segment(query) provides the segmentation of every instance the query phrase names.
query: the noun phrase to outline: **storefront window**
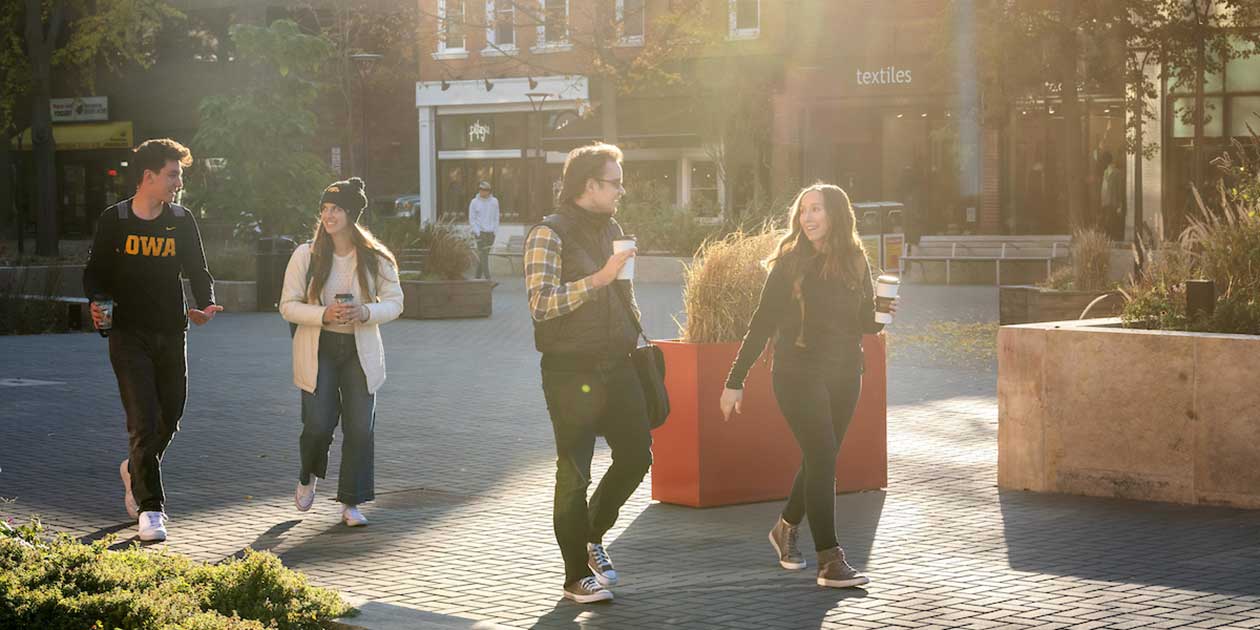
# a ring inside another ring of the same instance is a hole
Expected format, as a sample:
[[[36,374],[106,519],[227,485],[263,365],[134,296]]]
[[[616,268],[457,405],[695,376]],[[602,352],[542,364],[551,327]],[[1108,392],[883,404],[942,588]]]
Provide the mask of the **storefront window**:
[[[718,181],[716,167],[713,162],[691,162],[691,206],[696,212],[698,216],[716,216],[720,211],[718,192]]]
[[[1195,99],[1191,97],[1178,97],[1173,100],[1173,138],[1193,138],[1195,134],[1195,124],[1193,114]],[[1221,137],[1223,128],[1223,99],[1219,97],[1204,97],[1205,109],[1203,131],[1204,137]]]
[[[458,150],[521,149],[524,142],[524,118],[518,114],[487,114],[438,116],[439,150]]]
[[[1233,137],[1250,137],[1250,132],[1247,125],[1260,134],[1260,96],[1238,96],[1230,98],[1230,120],[1229,135]]]
[[[623,163],[625,185],[630,194],[639,199],[649,199],[671,206],[677,204],[677,187],[676,182],[677,162],[672,160],[656,160],[654,161],[631,161]]]
[[[531,223],[540,218],[550,209],[550,205],[538,203],[530,204],[527,199],[529,194],[528,183],[529,169],[526,162],[519,159],[475,160],[442,160],[439,166],[439,174],[444,185],[439,194],[439,219],[466,222],[468,206],[475,194],[481,181],[488,181],[500,205],[500,221],[506,223]],[[545,190],[546,182],[536,183],[535,195],[545,199],[549,191]]]
[[[1253,44],[1249,42],[1240,42],[1236,45],[1238,50],[1250,56],[1236,58],[1229,61],[1226,67],[1226,89],[1231,92],[1260,91],[1260,51],[1256,51]]]

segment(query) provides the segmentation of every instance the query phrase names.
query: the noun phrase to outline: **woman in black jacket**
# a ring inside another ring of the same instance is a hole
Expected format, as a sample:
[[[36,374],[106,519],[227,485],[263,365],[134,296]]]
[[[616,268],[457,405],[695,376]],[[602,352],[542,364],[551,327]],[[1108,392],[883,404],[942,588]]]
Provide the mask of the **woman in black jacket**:
[[[791,208],[791,229],[765,263],[769,271],[758,306],[727,380],[720,402],[725,419],[741,409],[744,377],[772,337],[774,341],[773,387],[778,404],[801,449],[802,461],[787,504],[769,536],[784,569],[801,570],[807,565],[796,544],[799,523],[808,517],[819,561],[817,584],[829,587],[853,587],[870,581],[848,564],[836,538],[834,520],[836,457],[859,397],[863,367],[862,334],[880,332],[883,326],[874,320],[874,299],[871,275],[848,196],[837,185],[815,184],[799,192]]]

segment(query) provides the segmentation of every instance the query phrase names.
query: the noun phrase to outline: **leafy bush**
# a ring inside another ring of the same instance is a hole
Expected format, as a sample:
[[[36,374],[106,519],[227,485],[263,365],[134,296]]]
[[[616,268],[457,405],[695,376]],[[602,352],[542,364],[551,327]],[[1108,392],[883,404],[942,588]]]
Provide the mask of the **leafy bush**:
[[[205,251],[208,268],[215,280],[238,281],[251,281],[256,280],[257,271],[255,247],[250,243],[234,242],[220,246],[206,246]]]
[[[773,250],[782,233],[767,225],[759,231],[750,233],[738,230],[720,239],[708,241],[702,246],[685,272],[683,296],[686,325],[680,327],[680,336],[684,341],[694,343],[712,343],[738,341],[746,331],[757,304],[767,273],[761,263]]]
[[[208,566],[171,553],[146,551],[136,546],[121,552],[107,549],[113,538],[84,545],[64,535],[45,542],[38,522],[15,529],[0,525],[0,627],[52,630],[115,629],[160,630],[319,630],[326,621],[344,615],[351,609],[333,592],[310,586],[303,575],[285,568],[273,554],[249,551],[242,558]]]
[[[629,195],[621,202],[616,217],[626,233],[636,236],[639,253],[662,252],[685,257],[693,256],[706,239],[721,235],[725,229],[720,221],[698,219],[697,212],[672,205],[658,187],[646,186]]]
[[[30,287],[28,282],[17,280],[22,274],[14,274],[9,281],[0,280],[0,335],[20,335],[65,332],[69,329],[68,306],[54,299],[58,294],[61,281],[61,268],[53,266],[48,268],[43,278],[43,287]]]
[[[1094,229],[1085,228],[1077,230],[1073,233],[1068,265],[1054,271],[1040,286],[1057,290],[1100,291],[1108,288],[1107,278],[1109,274],[1112,242],[1105,234]]]
[[[471,236],[452,222],[443,221],[426,225],[417,244],[429,251],[423,265],[424,279],[455,280],[464,279],[464,274],[477,260],[475,246]]]
[[[1260,334],[1260,199],[1252,192],[1260,189],[1260,137],[1253,134],[1249,150],[1236,143],[1234,155],[1213,161],[1229,175],[1218,184],[1219,206],[1210,209],[1196,190],[1199,216],[1191,218],[1175,245],[1156,252],[1140,251],[1148,261],[1141,273],[1126,290],[1127,303],[1122,316],[1127,325],[1164,329],[1247,334]],[[1214,280],[1218,296],[1213,315],[1189,317],[1186,312],[1185,280],[1198,278]]]
[[[387,217],[376,221],[371,232],[397,257],[401,257],[404,249],[425,248],[432,237],[432,224],[428,225],[422,230],[416,218],[408,217]]]

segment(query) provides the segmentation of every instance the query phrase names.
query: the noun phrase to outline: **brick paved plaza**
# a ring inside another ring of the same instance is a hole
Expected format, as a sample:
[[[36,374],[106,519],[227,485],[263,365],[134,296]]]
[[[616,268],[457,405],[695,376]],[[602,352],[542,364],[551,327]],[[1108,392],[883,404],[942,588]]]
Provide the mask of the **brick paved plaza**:
[[[898,338],[938,321],[994,321],[997,291],[989,287],[906,287],[902,318],[891,330],[889,433],[890,480],[887,490],[838,497],[840,543],[873,581],[867,589],[833,590],[814,587],[812,572],[779,570],[765,536],[781,505],[771,503],[699,510],[650,503],[648,481],[631,500],[607,541],[624,580],[612,605],[580,606],[559,599],[563,570],[550,528],[554,453],[522,291],[515,281],[496,288],[494,317],[484,321],[401,321],[384,327],[390,378],[379,394],[376,452],[378,500],[364,509],[372,525],[353,531],[339,524],[330,479],[311,513],[296,513],[291,502],[297,465],[298,393],[291,383],[288,327],[274,314],[228,314],[189,335],[190,396],[187,412],[165,462],[171,541],[164,546],[202,561],[216,561],[250,548],[272,550],[291,566],[372,611],[412,616],[412,627],[472,627],[475,620],[523,628],[1112,628],[1260,628],[1260,512],[997,491],[995,367],[992,360],[960,360],[922,343],[898,344]],[[51,527],[93,540],[114,532],[127,545],[136,531],[123,508],[117,465],[125,455],[126,434],[103,339],[91,334],[0,338],[0,396],[0,496],[12,500],[0,512],[21,520],[38,513]],[[639,286],[650,334],[670,336],[681,301],[677,285]],[[594,470],[607,468],[608,452],[601,444]],[[45,383],[12,385],[17,378]]]

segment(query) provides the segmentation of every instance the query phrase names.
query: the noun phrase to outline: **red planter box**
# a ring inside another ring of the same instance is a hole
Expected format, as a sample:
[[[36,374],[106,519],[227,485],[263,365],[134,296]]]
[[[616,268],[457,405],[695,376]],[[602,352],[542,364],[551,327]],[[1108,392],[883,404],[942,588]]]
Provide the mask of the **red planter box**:
[[[746,378],[743,412],[724,423],[718,403],[730,367],[738,351],[739,343],[695,344],[672,341],[658,341],[666,359],[666,382],[673,411],[665,425],[653,433],[652,499],[696,508],[785,499],[800,463],[800,451],[775,402],[768,363],[760,359]],[[879,490],[887,485],[886,388],[886,365],[883,335],[868,335],[864,338],[865,368],[861,398],[838,455],[837,491]]]

